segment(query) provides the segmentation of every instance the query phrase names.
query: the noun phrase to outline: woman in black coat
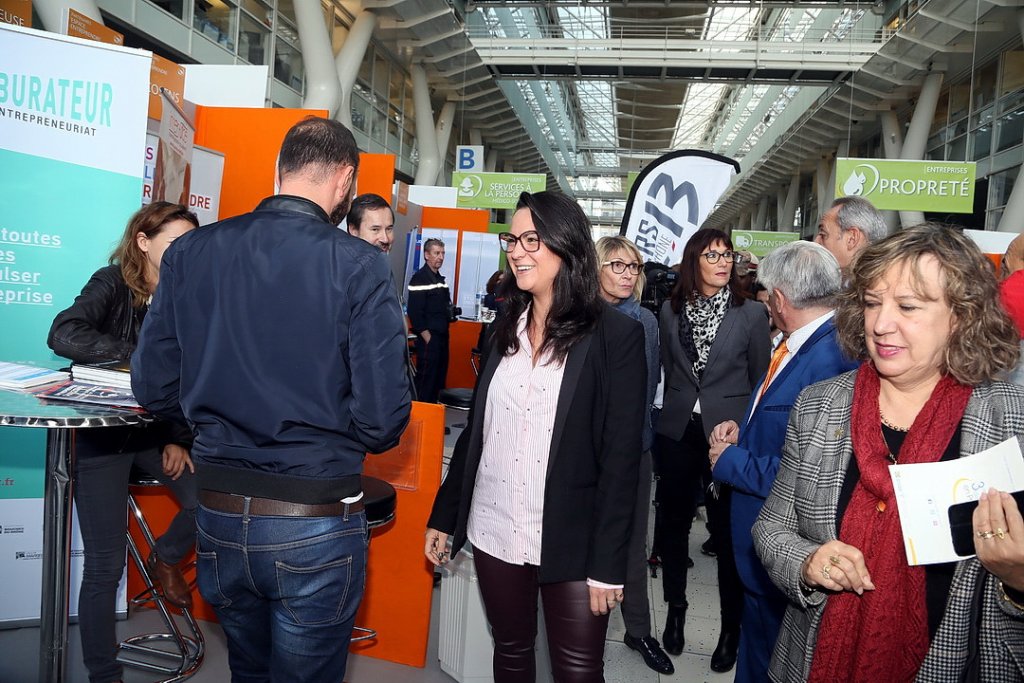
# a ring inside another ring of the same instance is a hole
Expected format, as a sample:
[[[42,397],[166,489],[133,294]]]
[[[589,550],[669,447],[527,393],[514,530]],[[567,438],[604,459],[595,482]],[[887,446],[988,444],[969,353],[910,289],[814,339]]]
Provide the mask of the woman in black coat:
[[[191,606],[190,590],[177,564],[194,548],[197,495],[189,453],[191,434],[187,427],[163,422],[140,428],[130,427],[80,431],[76,438],[75,499],[84,547],[84,568],[79,601],[79,619],[84,659],[92,683],[120,681],[123,669],[116,658],[115,597],[125,564],[128,479],[133,462],[170,488],[182,507],[165,534],[158,539],[148,562],[167,599],[178,606]],[[46,342],[55,353],[78,363],[127,362],[135,348],[140,327],[159,279],[160,259],[172,240],[199,225],[196,216],[181,205],[156,201],[137,212],[131,219],[107,266],[95,272],[71,306],[55,317]]]
[[[717,230],[700,230],[687,242],[676,287],[660,313],[660,348],[665,375],[663,405],[656,428],[655,450],[659,477],[656,496],[659,506],[656,534],[658,550],[663,563],[665,600],[670,604],[662,643],[669,654],[681,654],[684,644],[683,631],[686,611],[687,561],[688,538],[702,481],[710,482],[708,438],[713,427],[726,420],[742,422],[752,391],[767,369],[770,355],[769,328],[764,306],[746,301],[738,292],[734,271],[735,253],[727,235]],[[717,559],[722,624],[719,642],[711,661],[711,669],[720,672],[733,668],[737,653],[743,593],[732,552],[728,486],[704,494]]]
[[[497,682],[534,680],[538,593],[542,599],[555,680],[578,682],[603,681],[603,652],[609,612],[622,600],[637,483],[647,386],[642,325],[609,308],[599,297],[596,258],[589,222],[576,202],[560,194],[522,194],[509,231],[499,235],[511,272],[503,287],[507,310],[495,324],[492,345],[478,383],[469,425],[458,441],[446,479],[438,492],[426,535],[425,555],[435,566],[447,561],[449,535],[453,554],[471,540],[483,600],[494,638],[494,675]]]

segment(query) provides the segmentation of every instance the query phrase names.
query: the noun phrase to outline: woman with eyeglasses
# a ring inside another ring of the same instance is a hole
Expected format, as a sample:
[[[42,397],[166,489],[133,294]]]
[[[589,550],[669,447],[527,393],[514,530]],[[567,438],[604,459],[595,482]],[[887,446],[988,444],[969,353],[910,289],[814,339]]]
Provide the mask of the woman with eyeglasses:
[[[748,406],[750,394],[768,367],[770,352],[768,323],[762,307],[748,303],[739,293],[734,267],[736,256],[728,236],[719,230],[698,230],[686,245],[676,286],[660,313],[660,347],[665,376],[663,407],[655,428],[659,478],[656,495],[659,506],[657,538],[664,571],[664,596],[669,607],[663,639],[664,649],[675,656],[683,651],[689,534],[702,482],[711,482],[708,457],[710,431],[724,420],[742,421]],[[719,641],[711,660],[712,671],[729,671],[735,664],[738,645],[743,591],[732,552],[728,486],[708,490],[704,496],[718,569],[718,587],[721,605],[721,629]]]
[[[658,322],[653,313],[639,304],[646,284],[642,254],[633,242],[621,236],[602,237],[596,245],[598,259],[600,291],[601,297],[618,311],[640,322],[644,328],[646,358],[648,372],[643,435],[636,505],[631,536],[622,614],[626,629],[624,642],[629,648],[639,652],[648,668],[663,674],[674,674],[674,666],[651,631],[650,605],[647,593],[647,575],[648,569],[646,544],[651,506],[652,462],[651,449],[654,437],[651,419],[651,408],[660,377]]]
[[[425,555],[437,567],[450,558],[447,542],[452,536],[452,555],[471,541],[481,594],[494,641],[493,672],[496,683],[535,681],[538,595],[543,606],[554,680],[577,683],[603,681],[603,655],[609,612],[623,600],[629,540],[633,523],[647,386],[643,327],[601,301],[596,257],[587,217],[575,201],[558,193],[521,194],[509,231],[498,236],[507,255],[509,276],[501,284],[506,310],[497,321],[466,428],[458,440],[446,478],[438,491],[426,532]]]

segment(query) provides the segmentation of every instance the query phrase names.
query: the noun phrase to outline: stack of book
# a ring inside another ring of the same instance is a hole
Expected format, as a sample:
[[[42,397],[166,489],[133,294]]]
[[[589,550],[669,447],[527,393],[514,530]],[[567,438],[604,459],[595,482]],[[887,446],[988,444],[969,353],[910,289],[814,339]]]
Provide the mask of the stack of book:
[[[0,389],[26,389],[66,381],[67,373],[29,365],[6,362],[0,362]]]
[[[131,380],[128,361],[111,361],[91,364],[84,364],[74,363],[71,368],[71,378],[76,382],[84,383],[116,388],[131,391]]]

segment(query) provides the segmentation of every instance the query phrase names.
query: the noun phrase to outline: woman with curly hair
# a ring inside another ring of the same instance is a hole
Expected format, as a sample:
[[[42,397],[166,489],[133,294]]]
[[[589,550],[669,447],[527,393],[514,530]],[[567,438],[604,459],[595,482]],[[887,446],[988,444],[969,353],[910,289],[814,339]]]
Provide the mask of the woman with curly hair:
[[[1017,362],[1017,331],[999,306],[994,269],[973,242],[951,227],[925,224],[896,234],[866,248],[853,265],[837,311],[839,342],[849,356],[862,360],[860,368],[802,391],[791,413],[779,474],[753,530],[755,547],[774,583],[790,600],[770,667],[771,680],[839,683],[861,681],[1022,681],[1024,670],[1024,521],[1011,496],[992,490],[983,495],[973,519],[977,557],[946,565],[908,566],[889,465],[945,461],[977,453],[1024,432],[1024,389],[995,379]]]

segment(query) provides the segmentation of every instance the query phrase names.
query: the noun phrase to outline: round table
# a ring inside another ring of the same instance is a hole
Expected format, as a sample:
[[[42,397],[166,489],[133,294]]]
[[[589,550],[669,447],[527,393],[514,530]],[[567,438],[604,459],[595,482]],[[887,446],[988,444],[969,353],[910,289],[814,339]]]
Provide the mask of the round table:
[[[67,630],[68,624],[68,583],[70,559],[71,512],[73,496],[74,455],[72,435],[75,429],[138,425],[150,421],[151,417],[143,413],[103,406],[65,402],[46,402],[27,392],[0,390],[0,426],[27,428],[42,428],[47,430],[45,461],[41,609],[40,614],[40,658],[39,681],[47,682],[64,681],[66,672]]]

